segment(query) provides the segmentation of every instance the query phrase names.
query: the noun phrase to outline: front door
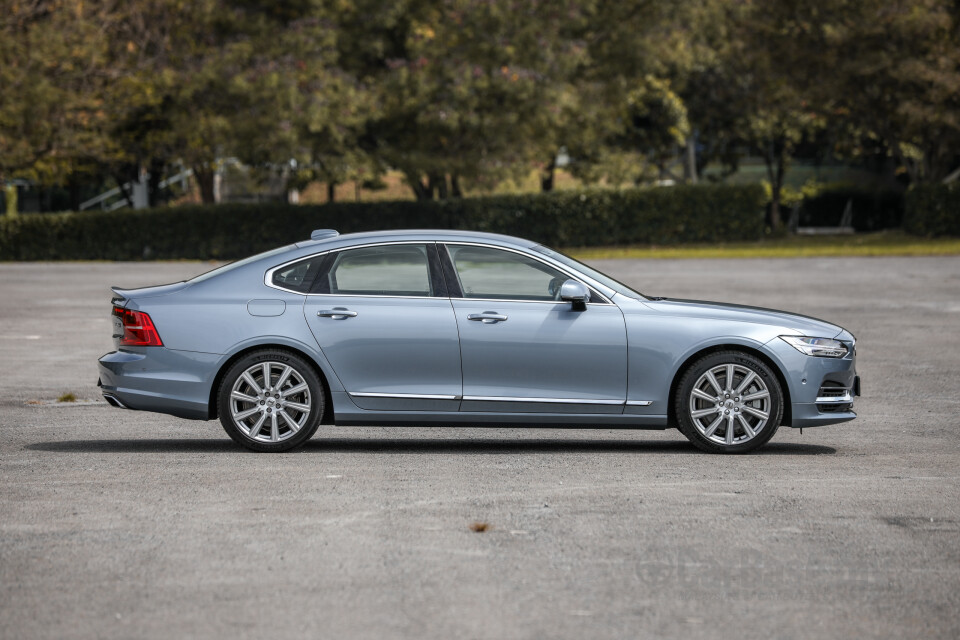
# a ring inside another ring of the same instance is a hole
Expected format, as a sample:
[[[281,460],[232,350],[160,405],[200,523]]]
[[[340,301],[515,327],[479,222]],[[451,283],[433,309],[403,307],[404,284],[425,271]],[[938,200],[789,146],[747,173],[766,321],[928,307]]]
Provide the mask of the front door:
[[[446,245],[453,273],[453,305],[459,330],[463,377],[463,400],[460,411],[571,413],[622,413],[626,397],[627,375],[627,344],[624,317],[617,306],[598,297],[582,311],[574,309],[572,303],[559,301],[559,287],[569,276],[550,265],[520,253],[492,247],[451,244]]]
[[[431,243],[399,243],[372,246],[340,251],[329,258],[304,306],[307,321],[318,344],[355,404],[361,408],[373,410],[414,410],[457,411],[462,393],[459,341],[456,321],[450,301],[444,290],[436,259],[436,246]]]

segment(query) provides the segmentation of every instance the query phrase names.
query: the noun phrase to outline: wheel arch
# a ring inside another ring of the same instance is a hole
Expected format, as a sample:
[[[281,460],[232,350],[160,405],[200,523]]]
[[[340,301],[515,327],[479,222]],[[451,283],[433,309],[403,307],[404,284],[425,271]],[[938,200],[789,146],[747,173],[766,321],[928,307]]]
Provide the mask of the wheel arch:
[[[783,415],[780,424],[787,425],[791,424],[792,418],[792,409],[790,389],[782,369],[775,359],[761,349],[740,343],[724,342],[701,348],[689,355],[676,370],[671,381],[668,397],[668,426],[676,428],[675,402],[680,380],[684,374],[697,360],[713,353],[724,351],[740,351],[755,356],[766,364],[774,372],[783,393]]]
[[[217,396],[224,376],[233,364],[250,353],[261,350],[274,349],[289,352],[301,358],[310,365],[321,380],[323,384],[325,404],[321,424],[330,424],[334,422],[334,411],[332,397],[331,379],[313,354],[306,350],[285,342],[273,341],[244,346],[230,355],[220,364],[210,389],[208,401],[208,419],[215,419],[219,418]]]

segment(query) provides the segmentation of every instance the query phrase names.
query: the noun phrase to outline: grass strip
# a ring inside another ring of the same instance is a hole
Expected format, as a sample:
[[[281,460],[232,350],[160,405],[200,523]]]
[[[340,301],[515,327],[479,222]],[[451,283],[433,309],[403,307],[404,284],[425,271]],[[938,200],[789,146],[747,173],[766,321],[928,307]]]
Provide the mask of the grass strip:
[[[930,239],[911,236],[899,231],[878,232],[847,235],[797,236],[767,239],[756,242],[705,244],[696,244],[680,246],[640,246],[569,248],[563,251],[581,260],[616,259],[638,259],[752,258],[839,257],[884,256],[925,256],[960,255],[960,238],[940,238]]]

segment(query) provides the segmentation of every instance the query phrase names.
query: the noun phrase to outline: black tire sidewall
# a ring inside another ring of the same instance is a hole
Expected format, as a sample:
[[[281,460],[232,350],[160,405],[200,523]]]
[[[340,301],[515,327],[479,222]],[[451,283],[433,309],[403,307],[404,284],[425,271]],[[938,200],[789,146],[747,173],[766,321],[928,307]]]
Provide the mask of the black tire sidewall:
[[[312,366],[302,358],[293,353],[278,349],[265,349],[250,353],[236,361],[223,376],[218,392],[218,412],[222,426],[228,435],[237,443],[251,450],[261,452],[277,452],[288,451],[302,445],[313,436],[319,426],[325,407],[325,396],[323,382]],[[306,383],[311,395],[311,410],[305,423],[299,432],[289,439],[276,443],[267,443],[251,440],[234,422],[230,413],[230,396],[233,386],[242,373],[255,364],[264,362],[277,362],[293,367]]]
[[[686,369],[678,385],[674,406],[678,428],[693,444],[702,450],[713,453],[746,453],[754,450],[769,441],[778,429],[783,415],[784,398],[781,384],[770,366],[755,356],[741,351],[723,351],[708,355],[696,361]],[[767,386],[771,399],[770,417],[761,434],[747,442],[733,445],[722,445],[708,440],[697,429],[689,412],[688,400],[695,383],[704,372],[721,364],[736,364],[747,368],[756,373]]]

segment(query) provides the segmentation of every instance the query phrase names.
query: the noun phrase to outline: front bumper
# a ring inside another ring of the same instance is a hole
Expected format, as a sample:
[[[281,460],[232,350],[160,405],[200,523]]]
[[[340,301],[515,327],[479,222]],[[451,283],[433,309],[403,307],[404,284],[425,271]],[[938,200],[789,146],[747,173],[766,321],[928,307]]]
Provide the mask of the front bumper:
[[[112,405],[137,410],[153,411],[190,419],[209,419],[209,407],[210,391],[222,355],[171,350],[164,347],[139,347],[107,353],[98,360],[100,378],[98,382],[104,396]]]
[[[850,421],[858,416],[853,410],[854,398],[860,395],[860,379],[856,372],[855,342],[850,335],[849,340],[841,338],[849,346],[850,352],[845,358],[829,358],[808,356],[801,353],[779,338],[770,341],[767,346],[774,350],[780,360],[785,378],[790,399],[789,418],[784,420],[784,426],[803,428],[829,425]]]

